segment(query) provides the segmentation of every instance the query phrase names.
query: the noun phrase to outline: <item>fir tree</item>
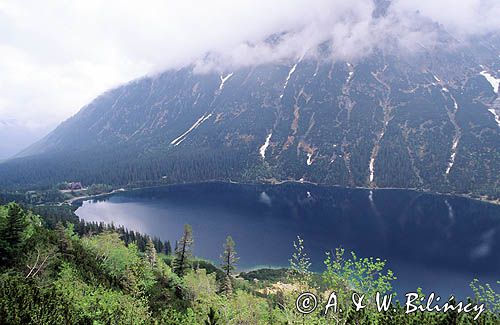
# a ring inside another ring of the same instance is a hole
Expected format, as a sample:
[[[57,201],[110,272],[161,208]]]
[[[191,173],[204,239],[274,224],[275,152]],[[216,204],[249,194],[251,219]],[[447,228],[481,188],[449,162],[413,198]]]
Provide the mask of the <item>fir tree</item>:
[[[171,255],[172,253],[172,249],[171,244],[169,240],[167,240],[164,245],[165,254],[167,255]]]
[[[172,262],[172,266],[175,273],[180,276],[184,275],[186,270],[189,266],[189,261],[192,254],[191,247],[193,243],[192,230],[190,225],[186,224],[184,227],[184,232],[182,238],[178,241],[176,246],[175,257]]]
[[[155,248],[158,253],[160,253],[164,251],[164,245],[162,241],[157,237],[155,237],[153,241]]]
[[[231,277],[227,275],[225,275],[223,279],[221,284],[220,291],[221,293],[227,296],[229,296],[232,294],[233,290],[232,281],[231,282]]]
[[[235,250],[235,244],[231,236],[226,237],[226,242],[224,245],[224,249],[223,253],[220,257],[221,261],[221,267],[225,272],[227,277],[231,277],[231,275],[232,271],[236,269],[236,262],[240,259],[235,255],[237,254]]]
[[[223,253],[220,257],[221,261],[221,267],[225,272],[225,276],[222,282],[221,290],[224,294],[229,295],[232,293],[232,286],[231,277],[232,273],[236,268],[236,262],[240,258],[236,257],[235,244],[231,236],[228,236],[224,245],[224,249]]]
[[[58,243],[59,249],[61,253],[66,254],[72,252],[73,248],[73,246],[70,238],[67,233],[67,229],[64,226],[60,220],[56,225],[55,227],[55,231],[58,237]]]
[[[16,203],[10,203],[8,206],[8,212],[7,217],[3,226],[0,230],[0,241],[1,263],[6,263],[9,258],[15,255],[15,253],[19,250],[21,245],[23,241],[23,235],[27,225],[26,217],[25,213],[20,206]]]
[[[155,266],[157,261],[157,258],[156,249],[152,240],[149,238],[146,245],[145,254],[146,258],[148,262],[151,266]]]

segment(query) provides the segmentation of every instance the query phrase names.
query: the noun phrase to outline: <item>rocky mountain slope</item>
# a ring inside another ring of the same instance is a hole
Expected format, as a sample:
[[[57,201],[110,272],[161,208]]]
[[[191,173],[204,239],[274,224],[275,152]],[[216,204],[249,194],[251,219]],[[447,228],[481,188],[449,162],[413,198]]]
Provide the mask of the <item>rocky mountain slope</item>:
[[[284,62],[200,73],[192,66],[136,80],[101,95],[39,142],[31,146],[15,158],[0,165],[0,187],[42,186],[69,179],[92,183],[126,184],[157,181],[174,182],[220,179],[244,181],[295,180],[347,186],[416,188],[448,192],[484,194],[498,197],[500,193],[500,103],[498,92],[500,64],[498,35],[460,45],[422,49],[412,54],[378,51],[353,62],[337,61],[307,56]]]

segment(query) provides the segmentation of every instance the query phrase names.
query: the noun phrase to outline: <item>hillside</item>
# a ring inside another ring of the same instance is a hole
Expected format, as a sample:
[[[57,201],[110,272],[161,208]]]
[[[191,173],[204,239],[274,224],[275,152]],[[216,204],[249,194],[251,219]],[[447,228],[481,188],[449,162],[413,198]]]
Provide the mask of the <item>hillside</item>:
[[[182,255],[184,268],[179,268],[182,243],[186,242],[186,229],[174,254],[165,255],[147,236],[102,225],[68,222],[72,218],[64,218],[51,228],[46,221],[60,218],[59,206],[44,212],[43,217],[24,211],[15,202],[0,208],[0,323],[5,324],[237,324],[329,324],[335,321],[344,323],[419,324],[470,324],[476,321],[482,324],[498,324],[499,296],[491,286],[472,281],[474,296],[471,302],[484,304],[484,310],[472,309],[468,312],[461,309],[445,312],[405,312],[406,306],[391,301],[386,311],[378,311],[374,300],[375,292],[390,293],[395,276],[380,259],[358,257],[339,248],[334,256],[326,254],[325,261],[326,269],[321,273],[312,273],[304,242],[299,238],[293,243],[296,249],[290,261],[290,268],[273,272],[266,270],[250,272],[239,277],[227,265],[234,267],[237,260],[233,241],[231,259],[221,258],[221,270],[210,263],[194,259],[191,254]],[[298,312],[295,302],[301,292],[314,293],[318,298],[318,308],[305,315]],[[330,292],[337,292],[339,312],[333,308],[324,314]],[[357,311],[350,298],[353,293],[366,295],[363,308]],[[222,256],[228,252],[228,238]]]
[[[262,181],[291,179],[346,186],[415,188],[446,192],[470,193],[500,197],[500,100],[498,96],[498,71],[500,64],[497,37],[491,36],[464,44],[449,37],[432,49],[423,48],[413,54],[378,50],[361,59],[350,62],[307,56],[290,61],[235,68],[231,70],[200,72],[198,66],[193,65],[136,80],[102,94],[40,141],[23,151],[15,158],[0,164],[0,188],[24,188],[53,185],[65,180],[78,180],[86,184],[99,183],[122,185],[161,181],[168,183],[210,180]]]

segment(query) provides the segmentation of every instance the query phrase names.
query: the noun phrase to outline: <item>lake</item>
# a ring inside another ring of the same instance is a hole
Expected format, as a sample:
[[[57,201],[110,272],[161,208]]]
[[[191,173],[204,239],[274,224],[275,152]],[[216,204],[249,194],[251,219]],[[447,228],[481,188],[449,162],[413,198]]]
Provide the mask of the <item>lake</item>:
[[[286,266],[293,251],[293,242],[299,234],[304,240],[306,250],[311,258],[314,270],[319,271],[323,269],[324,252],[342,247],[362,257],[379,257],[388,261],[387,266],[393,270],[398,278],[394,283],[395,291],[401,296],[420,287],[426,292],[434,291],[443,297],[453,294],[457,297],[464,297],[472,294],[468,284],[474,278],[494,284],[500,277],[500,206],[461,197],[429,194],[410,190],[382,189],[378,190],[352,189],[293,183],[278,185],[248,185],[221,183],[201,183],[150,188],[121,192],[96,200],[83,201],[76,213],[83,220],[111,223],[171,241],[172,246],[181,235],[185,222],[192,225],[195,243],[194,251],[197,256],[218,261],[226,236],[231,235],[235,241],[240,260],[238,266],[241,271],[263,266]]]

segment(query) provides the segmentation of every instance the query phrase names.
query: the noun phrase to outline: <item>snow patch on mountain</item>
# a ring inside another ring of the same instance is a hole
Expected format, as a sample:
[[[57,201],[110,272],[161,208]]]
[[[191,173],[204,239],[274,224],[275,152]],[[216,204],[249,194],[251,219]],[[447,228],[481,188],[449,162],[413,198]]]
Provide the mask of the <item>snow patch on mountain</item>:
[[[373,186],[374,181],[375,165],[375,161],[378,154],[379,148],[380,150],[380,145],[381,141],[385,134],[387,128],[388,122],[389,121],[384,121],[384,126],[380,133],[372,150],[372,152],[369,164],[369,181]]]
[[[280,96],[280,99],[282,99],[284,94],[284,92],[287,86],[292,75],[296,69],[298,63],[297,63],[293,65],[289,72],[284,84],[283,88],[283,92]]]
[[[452,113],[448,113],[450,120],[454,126],[455,130],[455,134],[453,140],[451,149],[451,153],[445,173],[447,175],[448,175],[455,162],[456,157],[457,153],[457,149],[460,139],[461,135],[461,131],[456,121],[455,116],[458,109],[458,105],[456,100],[454,96],[450,95],[454,105],[454,112]]]
[[[458,146],[459,140],[460,139],[456,138],[453,141],[453,142],[451,150],[451,154],[446,171],[447,176],[454,164],[456,156],[456,150]]]
[[[272,131],[266,138],[265,143],[260,147],[259,152],[262,159],[265,159],[266,151],[270,143],[270,140],[272,136]]]
[[[211,113],[207,115],[205,114],[198,119],[190,128],[178,137],[171,142],[172,145],[176,146],[180,144],[181,142],[185,140],[188,134],[197,128],[204,122],[212,116],[212,113]]]
[[[490,83],[490,84],[492,87],[494,92],[498,94],[499,87],[500,83],[500,79],[493,76],[488,72],[489,71],[484,70],[479,73]]]
[[[500,127],[500,116],[496,110],[492,108],[487,110],[492,114],[493,114],[493,115],[498,126]]]
[[[232,76],[233,76],[233,73],[229,73],[228,75],[224,77],[221,74],[220,77],[221,82],[219,86],[219,90],[220,92],[223,88],[226,81]]]
[[[349,84],[350,80],[351,81],[354,74],[354,68],[352,64],[348,62],[345,64],[347,65],[349,70],[348,75],[348,77],[346,81],[346,84]]]
[[[308,166],[312,165],[313,161],[312,159],[313,153],[307,153],[307,160],[306,162]]]

